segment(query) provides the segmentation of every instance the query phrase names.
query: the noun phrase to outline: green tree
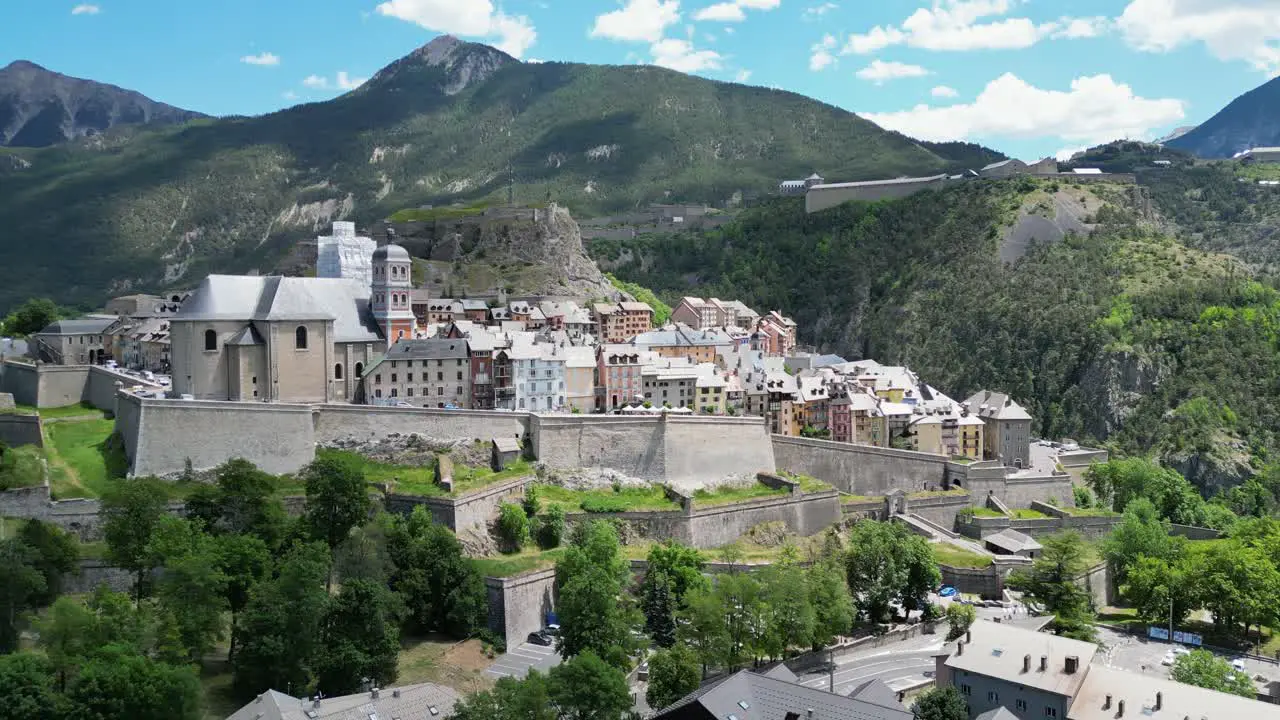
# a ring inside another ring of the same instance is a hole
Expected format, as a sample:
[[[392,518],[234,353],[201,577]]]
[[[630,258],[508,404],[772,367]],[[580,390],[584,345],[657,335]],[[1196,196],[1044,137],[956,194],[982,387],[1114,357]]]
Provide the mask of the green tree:
[[[901,524],[861,521],[852,528],[846,560],[846,574],[848,585],[861,614],[874,623],[888,620],[892,601],[899,600],[907,610],[922,608],[926,595],[940,582],[941,576],[928,545],[923,538],[913,535]]]
[[[35,551],[35,566],[44,578],[46,591],[35,601],[40,605],[49,605],[61,592],[63,576],[78,572],[79,547],[75,537],[53,525],[34,518],[26,521],[16,536],[18,540]]]
[[[972,625],[976,618],[976,610],[970,605],[953,601],[947,608],[946,615],[949,627],[948,640],[953,640],[963,635]]]
[[[537,540],[539,547],[543,549],[552,549],[558,547],[561,543],[564,535],[566,522],[564,509],[558,505],[552,505],[542,516],[538,527]]]
[[[462,546],[447,528],[432,521],[424,507],[418,506],[409,517],[395,518],[388,534],[388,551],[394,568],[390,580],[390,587],[401,595],[406,605],[408,629],[414,632],[443,632],[456,637],[466,637],[484,627],[487,621],[487,592],[482,579],[474,564],[463,555]]]
[[[627,561],[622,554],[616,531],[610,523],[595,521],[576,526],[570,545],[556,566],[556,583],[559,593],[557,609],[562,631],[557,639],[557,649],[567,658],[590,649],[599,657],[615,657],[617,651],[628,644],[629,634],[626,610],[622,603],[622,589],[629,572]]]
[[[1168,522],[1162,521],[1155,506],[1147,498],[1136,498],[1126,507],[1123,519],[1103,542],[1103,551],[1117,584],[1125,584],[1129,568],[1141,557],[1157,558],[1169,563],[1175,562],[1182,552],[1185,545],[1185,538],[1170,536]]]
[[[500,678],[492,689],[472,694],[461,699],[455,707],[449,720],[558,720],[557,712],[552,704],[548,689],[548,678],[536,669],[532,669],[523,680],[507,677]]]
[[[677,626],[677,639],[694,651],[703,668],[704,677],[708,666],[718,663],[721,658],[728,656],[730,643],[728,628],[720,601],[712,587],[693,588],[687,595],[679,612],[680,622]]]
[[[46,595],[45,579],[39,568],[38,554],[26,544],[16,539],[0,541],[0,653],[12,652],[17,649],[21,631],[25,623],[27,612],[35,608],[39,599]]]
[[[1084,552],[1084,541],[1078,532],[1066,530],[1044,538],[1042,556],[1036,559],[1029,571],[1017,571],[1010,576],[1010,585],[1020,588],[1055,615],[1055,625],[1059,634],[1078,639],[1092,641],[1094,613],[1090,596],[1076,581],[1088,570],[1088,562]]]
[[[708,581],[702,573],[705,563],[703,556],[698,550],[673,539],[669,539],[651,547],[647,556],[647,572],[652,573],[656,572],[666,577],[671,586],[676,603],[682,602],[689,589],[708,587]]]
[[[812,646],[816,649],[832,644],[837,636],[849,634],[856,616],[856,610],[842,570],[834,558],[822,558],[809,567],[806,582],[811,605],[816,613]]]
[[[648,685],[645,696],[648,706],[656,711],[665,708],[697,689],[700,685],[701,677],[697,654],[685,645],[679,643],[669,648],[657,651],[648,660],[649,666]]]
[[[594,653],[588,650],[567,660],[551,669],[548,682],[548,696],[562,720],[618,720],[632,705],[629,687],[622,671],[607,663]]]
[[[512,503],[505,503],[500,506],[497,524],[498,535],[504,549],[509,552],[518,552],[529,539],[529,519],[523,507]]]
[[[665,648],[674,645],[676,638],[676,603],[671,591],[670,582],[665,574],[649,572],[646,576],[641,588],[642,592],[641,608],[645,618],[645,628],[656,646]]]
[[[21,652],[0,656],[0,698],[5,699],[0,704],[0,720],[59,720],[70,717],[66,703],[55,683],[54,670],[49,659],[32,652]]]
[[[345,540],[352,528],[362,524],[368,520],[371,505],[364,475],[362,469],[353,462],[330,454],[321,454],[300,473],[306,484],[306,520],[315,538],[325,541],[331,551]]]
[[[394,524],[393,517],[386,513],[379,513],[373,520],[352,530],[348,536],[336,549],[334,559],[334,570],[340,581],[360,579],[386,583],[394,569],[388,542],[388,536]]]
[[[129,718],[133,720],[198,720],[202,717],[201,690],[198,678],[191,668],[171,666],[126,650],[108,647],[85,663],[68,689],[67,698],[73,710],[69,717],[100,718]]]
[[[38,332],[62,316],[62,311],[54,302],[46,298],[32,298],[13,310],[4,320],[0,328],[0,335],[23,337]]]
[[[1163,626],[1172,621],[1178,623],[1200,604],[1198,593],[1199,558],[1180,558],[1173,564],[1162,558],[1141,556],[1129,567],[1125,589],[1125,598],[1137,611],[1139,617],[1146,623]]]
[[[251,588],[267,578],[272,568],[272,558],[266,543],[258,536],[233,534],[216,537],[215,546],[217,567],[226,579],[224,593],[227,606],[231,613],[231,624],[229,656],[234,658],[238,637],[237,617],[248,604]]]
[[[929,689],[916,698],[912,711],[915,720],[968,720],[969,714],[966,701],[957,688],[949,685]]]
[[[338,596],[331,601],[325,614],[323,636],[315,663],[318,689],[327,695],[333,696],[357,693],[366,677],[379,687],[390,686],[398,675],[397,659],[400,648],[398,622],[400,600],[380,584],[365,580],[354,580],[343,584]]]
[[[285,688],[285,692],[304,693],[312,686],[314,669],[313,665],[322,633],[329,598],[324,586],[329,574],[329,552],[322,543],[292,546],[281,561],[276,577],[259,583],[251,590],[248,604],[239,617],[241,645],[231,663],[237,695],[246,699],[270,688]]]
[[[798,556],[793,546],[786,546],[776,562],[762,571],[760,582],[762,589],[761,601],[766,608],[764,612],[765,622],[762,635],[762,649],[770,658],[779,658],[785,655],[787,650],[794,647],[806,648],[812,645],[816,618],[806,581],[806,573],[798,564]]]
[[[527,486],[526,491],[521,503],[521,506],[525,513],[527,518],[531,521],[541,513],[541,502],[539,496],[538,487],[535,483]]]
[[[103,533],[108,549],[108,557],[113,563],[135,574],[135,601],[139,601],[145,593],[147,576],[155,567],[152,555],[148,550],[152,535],[166,512],[164,490],[156,478],[140,478],[113,483],[102,498],[100,515],[103,521]]]
[[[222,570],[219,548],[213,539],[183,520],[167,517],[158,525],[150,546],[157,560],[164,559],[155,597],[161,608],[170,612],[177,622],[180,639],[190,660],[196,662],[213,648],[223,631],[223,613],[228,607],[228,578]],[[179,525],[189,533],[183,538],[180,532],[174,535],[180,539],[168,547],[154,549],[166,541],[167,529]]]
[[[209,532],[254,535],[272,548],[277,547],[284,535],[287,518],[281,501],[274,496],[277,484],[276,478],[258,468],[248,460],[235,458],[215,468],[215,484],[202,486],[186,504],[188,517],[202,521]]]
[[[69,678],[73,677],[76,670],[102,639],[98,631],[98,621],[94,612],[79,602],[69,597],[63,597],[56,600],[39,624],[41,645],[56,675],[58,692],[64,691]]]
[[[1176,681],[1209,689],[1233,694],[1252,699],[1257,695],[1253,682],[1246,673],[1235,670],[1226,660],[1218,657],[1208,650],[1197,649],[1175,659],[1171,673],[1171,678]]]
[[[1212,613],[1215,627],[1237,635],[1242,624],[1246,632],[1251,625],[1271,625],[1277,617],[1274,599],[1280,590],[1280,572],[1263,551],[1235,540],[1212,545],[1201,557],[1201,562],[1193,567],[1197,595],[1204,607]]]

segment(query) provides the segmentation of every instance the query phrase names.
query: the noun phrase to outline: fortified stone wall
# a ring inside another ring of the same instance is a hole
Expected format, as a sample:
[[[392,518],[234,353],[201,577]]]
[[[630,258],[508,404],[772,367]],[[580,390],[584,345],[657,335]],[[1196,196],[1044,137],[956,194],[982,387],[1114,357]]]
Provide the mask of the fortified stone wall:
[[[555,608],[555,569],[551,568],[505,578],[485,578],[489,603],[489,629],[505,636],[509,647],[524,642],[528,634],[543,627],[547,614]]]
[[[950,531],[955,527],[957,517],[961,510],[970,506],[971,500],[969,494],[958,494],[919,498],[908,498],[907,504],[908,512],[919,516]]]
[[[111,565],[104,560],[92,559],[83,559],[79,561],[78,573],[74,575],[64,575],[62,592],[69,594],[85,594],[93,592],[99,585],[106,585],[109,589],[119,592],[130,592],[133,587],[133,575],[125,569]]]
[[[49,485],[0,491],[0,517],[39,519],[52,524],[77,536],[81,541],[90,542],[102,539],[101,503],[95,499],[78,499],[52,500]],[[179,502],[168,503],[167,512],[177,515],[183,513],[184,505]]]
[[[854,502],[841,502],[841,518],[843,523],[850,523],[862,520],[887,520],[887,510],[883,497],[873,500]]]
[[[0,516],[4,517],[21,518],[44,517],[48,512],[48,506],[50,502],[50,491],[47,485],[31,487],[17,488],[0,492]]]
[[[772,435],[772,443],[774,456],[778,469],[811,476],[830,483],[840,491],[851,494],[872,496],[881,495],[892,489],[912,491],[945,489],[948,460],[945,456],[864,445]]]
[[[359,405],[326,404],[318,407],[315,414],[315,442],[323,446],[346,440],[374,440],[394,434],[415,434],[438,440],[488,440],[495,437],[523,438],[528,431],[529,415],[524,413],[486,411],[380,407]]]
[[[956,567],[940,564],[939,568],[942,578],[942,584],[954,587],[961,593],[969,593],[976,594],[985,599],[1000,599],[1003,589],[1003,579],[996,569],[994,565],[979,569]]]
[[[43,447],[43,441],[41,421],[39,415],[29,415],[0,413],[0,442],[12,447],[24,445],[34,445],[38,447]]]
[[[100,366],[76,365],[63,366],[46,364],[35,365],[5,360],[0,391],[12,393],[18,403],[41,408],[63,407],[84,402],[109,414],[115,413],[115,398],[118,382],[127,387],[139,385],[162,389],[160,385],[152,385],[138,378]]]
[[[471,529],[483,530],[491,519],[496,517],[500,505],[505,502],[517,502],[522,495],[527,484],[533,480],[533,476],[525,476],[475,490],[458,497],[429,497],[389,493],[385,497],[385,506],[388,512],[407,515],[418,505],[426,505],[434,521],[446,525],[456,533]]]
[[[687,545],[694,545],[691,528],[690,516],[683,511],[658,511],[648,512],[638,511],[636,512],[602,513],[575,512],[566,514],[566,521],[568,525],[596,520],[611,522],[620,522],[626,524],[634,535],[640,538],[657,541],[673,539]]]
[[[4,372],[0,374],[0,391],[12,394],[16,404],[38,407],[39,397],[39,378],[36,365],[10,360],[3,361]]]
[[[1007,479],[1003,492],[996,492],[1010,508],[1032,507],[1033,502],[1046,503],[1059,507],[1070,508],[1074,507],[1074,496],[1071,477],[1067,474],[1027,478],[1012,477]]]
[[[266,472],[280,474],[295,472],[314,459],[315,440],[310,406],[280,404],[138,399],[130,398],[138,403],[137,411],[121,409],[124,416],[116,427],[126,437],[125,444],[132,475],[165,475],[182,472],[188,460],[195,471],[211,469],[231,458],[242,457],[253,462]],[[134,433],[132,441],[126,433]]]
[[[809,189],[805,196],[806,212],[812,213],[839,205],[852,200],[875,201],[886,199],[906,197],[925,189],[943,187],[947,182],[945,176],[936,178],[923,178],[916,182],[905,183],[899,182],[859,185],[852,187],[825,187],[819,186]]]
[[[693,510],[689,518],[690,524],[691,545],[701,549],[718,547],[734,542],[753,526],[768,522],[783,522],[788,530],[802,536],[814,535],[839,522],[841,513],[837,494],[834,490],[814,493],[797,493],[777,498],[771,498]]]

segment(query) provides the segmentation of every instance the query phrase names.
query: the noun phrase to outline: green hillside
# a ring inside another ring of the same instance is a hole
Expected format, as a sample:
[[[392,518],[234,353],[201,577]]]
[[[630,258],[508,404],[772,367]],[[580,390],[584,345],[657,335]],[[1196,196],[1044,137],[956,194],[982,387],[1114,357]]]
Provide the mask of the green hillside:
[[[1091,191],[1044,181],[1020,180],[1000,182],[977,181],[896,201],[852,204],[806,216],[800,200],[779,200],[746,212],[731,226],[700,234],[643,236],[627,242],[593,241],[590,252],[618,277],[650,287],[669,300],[690,293],[737,299],[763,310],[778,308],[796,317],[804,341],[847,356],[910,366],[930,383],[958,398],[981,388],[1006,390],[1028,406],[1037,419],[1037,434],[1110,442],[1129,452],[1155,452],[1205,488],[1233,485],[1280,450],[1280,293],[1255,279],[1236,259],[1186,248],[1142,220],[1122,201],[1126,188],[1095,185]],[[1056,244],[1037,244],[1012,266],[999,263],[998,248],[1012,219],[1054,197],[1087,193],[1114,200],[1096,212],[1097,229],[1091,236],[1070,236]]]
[[[492,48],[441,38],[381,71],[360,89],[328,102],[303,105],[262,117],[204,120],[161,130],[118,129],[100,137],[42,150],[7,151],[0,159],[0,311],[32,295],[55,295],[68,304],[98,303],[110,293],[194,284],[203,272],[269,270],[297,242],[343,217],[366,225],[403,207],[503,200],[512,181],[517,203],[556,201],[580,215],[620,210],[655,201],[702,201],[718,204],[771,192],[779,181],[817,171],[828,177],[853,180],[941,170],[987,154],[974,146],[940,146],[937,153],[839,109],[788,92],[706,80],[654,67],[521,63]]]

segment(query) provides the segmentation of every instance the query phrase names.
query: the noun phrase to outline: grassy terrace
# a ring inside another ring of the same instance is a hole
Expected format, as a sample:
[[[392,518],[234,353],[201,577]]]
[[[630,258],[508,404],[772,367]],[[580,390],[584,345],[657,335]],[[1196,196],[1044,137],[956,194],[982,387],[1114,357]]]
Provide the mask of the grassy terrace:
[[[86,403],[81,403],[76,405],[54,408],[45,408],[37,411],[33,408],[29,409],[38,412],[42,419],[49,420],[69,418],[94,418],[101,419],[106,417],[104,412]]]
[[[972,509],[974,517],[991,518],[999,518],[1006,517],[1005,514],[993,509],[986,507],[974,507]]]
[[[936,497],[961,496],[968,494],[968,491],[962,488],[954,488],[947,490],[923,491],[912,492],[907,495],[908,498],[920,499]]]
[[[1082,517],[1119,517],[1120,514],[1108,509],[1102,508],[1061,508],[1066,512],[1073,516]]]
[[[435,469],[433,465],[411,466],[377,462],[355,452],[331,449],[320,449],[318,455],[339,458],[361,467],[369,484],[395,481],[395,492],[428,497],[454,497],[498,482],[532,474],[533,470],[528,461],[518,460],[501,472],[495,472],[489,467],[472,467],[454,464],[454,490],[449,492],[435,482]]]
[[[667,497],[661,486],[653,486],[588,490],[573,490],[559,486],[541,484],[537,486],[538,496],[546,506],[557,505],[567,513],[580,511],[597,512],[660,511],[674,511],[680,509],[679,505]]]
[[[953,567],[979,569],[984,568],[992,564],[992,558],[948,543],[935,543],[931,545],[935,561],[940,564],[944,564]]]
[[[852,494],[840,493],[840,500],[841,504],[855,504],[871,502],[884,502],[884,496],[868,496]]]
[[[769,497],[782,496],[789,494],[785,488],[774,489],[758,482],[752,485],[737,487],[721,487],[711,491],[701,489],[695,492],[693,496],[695,506],[710,507]]]
[[[820,492],[832,489],[830,483],[807,475],[783,471],[778,474],[787,479],[798,483],[801,491],[806,492]]]
[[[1020,508],[1011,510],[1012,517],[1016,519],[1046,519],[1051,517],[1039,511],[1028,509]]]

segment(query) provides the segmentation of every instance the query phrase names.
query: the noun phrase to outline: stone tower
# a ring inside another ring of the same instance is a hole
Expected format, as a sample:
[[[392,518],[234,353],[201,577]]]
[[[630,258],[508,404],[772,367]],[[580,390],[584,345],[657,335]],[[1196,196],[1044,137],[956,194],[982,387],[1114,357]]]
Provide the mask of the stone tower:
[[[383,332],[389,347],[402,338],[413,339],[415,323],[411,302],[411,259],[407,251],[395,242],[394,230],[388,227],[387,236],[388,243],[375,249],[372,258],[372,272],[371,299],[373,317]]]

